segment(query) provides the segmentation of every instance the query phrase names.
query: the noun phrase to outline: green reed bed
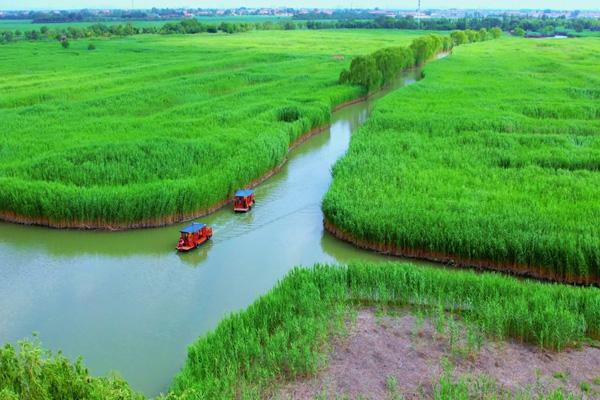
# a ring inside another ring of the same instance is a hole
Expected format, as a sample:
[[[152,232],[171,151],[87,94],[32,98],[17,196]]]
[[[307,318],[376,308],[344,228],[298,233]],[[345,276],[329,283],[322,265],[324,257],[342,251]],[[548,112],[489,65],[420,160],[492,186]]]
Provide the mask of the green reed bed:
[[[599,282],[600,275],[600,105],[597,101],[600,71],[600,40],[591,38],[564,41],[504,39],[456,48],[451,57],[428,65],[424,72],[427,79],[391,94],[379,102],[369,121],[354,135],[348,152],[333,168],[333,182],[323,202],[324,217],[334,226],[353,237],[404,254],[438,258],[457,259],[464,264],[493,266],[548,278],[580,282]]]
[[[88,51],[85,41],[73,42],[67,51],[50,42],[22,42],[3,45],[0,57],[0,213],[43,223],[47,219],[66,226],[82,222],[86,225],[150,225],[177,219],[226,199],[236,190],[275,167],[284,159],[290,143],[313,128],[329,123],[332,107],[361,96],[362,88],[337,85],[338,72],[356,55],[371,52],[383,46],[408,45],[420,32],[342,30],[333,32],[285,31],[259,31],[233,35],[146,35],[95,41],[96,51]]]
[[[433,313],[446,312],[452,313],[479,327],[484,334],[497,339],[513,339],[559,350],[600,334],[600,291],[593,288],[582,288],[525,281],[490,273],[478,274],[473,272],[440,270],[399,263],[382,265],[356,264],[345,267],[316,265],[313,269],[295,269],[271,291],[245,310],[223,320],[215,330],[189,347],[187,363],[174,381],[171,396],[185,398],[260,398],[272,389],[275,383],[313,374],[324,365],[327,345],[332,335],[341,330],[350,307],[368,304],[418,307]]]

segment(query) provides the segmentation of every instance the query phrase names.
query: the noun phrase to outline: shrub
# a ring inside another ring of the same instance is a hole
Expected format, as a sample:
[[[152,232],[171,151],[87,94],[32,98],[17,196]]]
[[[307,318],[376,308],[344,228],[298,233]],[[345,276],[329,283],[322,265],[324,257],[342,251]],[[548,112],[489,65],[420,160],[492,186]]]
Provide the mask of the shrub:
[[[123,379],[115,375],[107,377],[92,377],[84,366],[81,359],[73,363],[61,353],[54,354],[50,351],[43,348],[35,337],[31,340],[20,340],[17,350],[9,344],[0,349],[0,399],[27,399],[34,400],[57,399],[68,399],[111,400],[142,399],[142,396],[132,391]]]
[[[348,79],[351,84],[364,87],[368,91],[370,91],[378,88],[382,82],[382,75],[377,66],[376,58],[372,56],[358,56],[353,59],[351,63]]]
[[[457,30],[459,31],[455,31],[451,32],[450,37],[452,38],[454,45],[460,45],[468,43],[469,41],[467,34],[462,30]]]
[[[416,65],[422,65],[443,49],[443,41],[440,35],[429,35],[424,37],[418,38],[413,41],[410,47],[413,52],[415,59]]]
[[[401,47],[395,47],[383,48],[368,56],[360,56],[353,59],[349,71],[343,70],[340,74],[338,82],[342,84],[349,82],[352,84],[361,86],[369,91],[375,89],[397,77],[400,72],[416,65],[422,65],[442,51],[450,51],[454,46],[470,42],[466,31],[453,31],[450,36],[428,35],[414,39],[409,48]],[[487,31],[484,29],[478,32],[471,30],[472,41],[478,40],[479,36],[487,38]]]
[[[468,40],[469,43],[473,43],[479,41],[480,39],[479,32],[475,31],[476,30],[467,29],[465,32],[467,36]]]
[[[382,49],[374,53],[373,56],[376,62],[377,68],[381,74],[382,84],[384,84],[396,78],[400,72],[414,66],[414,57],[412,52],[409,48],[399,47],[391,47]]]
[[[500,38],[502,35],[502,29],[498,27],[495,27],[491,29],[490,32],[493,38],[496,39]]]
[[[484,41],[488,39],[488,32],[485,28],[481,28],[478,33],[479,35],[479,41]]]

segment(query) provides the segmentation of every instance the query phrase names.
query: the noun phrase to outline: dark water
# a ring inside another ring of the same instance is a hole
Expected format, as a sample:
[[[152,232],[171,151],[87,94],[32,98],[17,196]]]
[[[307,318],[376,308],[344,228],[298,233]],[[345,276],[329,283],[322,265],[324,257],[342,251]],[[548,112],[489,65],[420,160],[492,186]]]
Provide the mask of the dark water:
[[[65,231],[0,223],[0,343],[12,342],[38,331],[45,348],[62,349],[69,357],[82,355],[93,374],[104,374],[111,370],[118,370],[135,388],[151,396],[167,389],[170,382],[185,360],[187,345],[212,328],[228,313],[241,309],[266,292],[294,266],[357,260],[384,261],[386,257],[357,249],[326,234],[323,229],[320,203],[331,181],[330,168],[347,150],[352,132],[365,122],[373,106],[374,99],[335,112],[330,130],[310,139],[294,150],[283,170],[256,189],[257,204],[250,214],[234,214],[229,207],[201,220],[214,228],[213,241],[189,254],[178,254],[174,249],[181,225],[164,228],[121,232],[95,232]],[[421,71],[411,71],[387,91],[415,82]]]

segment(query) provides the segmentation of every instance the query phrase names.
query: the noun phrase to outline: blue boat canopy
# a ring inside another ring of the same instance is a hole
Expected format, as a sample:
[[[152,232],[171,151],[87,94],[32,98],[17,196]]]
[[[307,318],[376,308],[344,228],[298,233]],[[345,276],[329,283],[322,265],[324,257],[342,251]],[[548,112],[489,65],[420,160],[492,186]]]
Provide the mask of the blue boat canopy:
[[[207,225],[203,223],[193,222],[192,223],[184,228],[179,232],[184,233],[195,233],[199,231],[204,227]]]
[[[253,194],[254,192],[254,190],[250,189],[241,189],[243,190],[238,190],[235,194],[236,197],[247,197]]]

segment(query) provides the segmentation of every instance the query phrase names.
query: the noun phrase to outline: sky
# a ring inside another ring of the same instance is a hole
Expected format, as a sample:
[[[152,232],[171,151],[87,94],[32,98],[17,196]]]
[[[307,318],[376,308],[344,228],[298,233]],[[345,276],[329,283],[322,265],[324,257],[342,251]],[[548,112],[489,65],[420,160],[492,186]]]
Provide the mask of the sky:
[[[284,6],[300,8],[305,7],[332,8],[372,8],[376,7],[385,8],[412,9],[416,8],[417,0],[403,0],[399,1],[385,0],[353,0],[349,1],[339,0],[227,0],[223,1],[211,0],[133,0],[134,7],[139,8],[163,7],[226,8],[243,6],[250,7],[275,7]],[[529,8],[546,9],[600,9],[600,0],[444,0],[422,0],[422,8],[458,8],[515,9]],[[132,0],[4,0],[0,0],[0,9],[61,9],[84,8],[131,8]]]

